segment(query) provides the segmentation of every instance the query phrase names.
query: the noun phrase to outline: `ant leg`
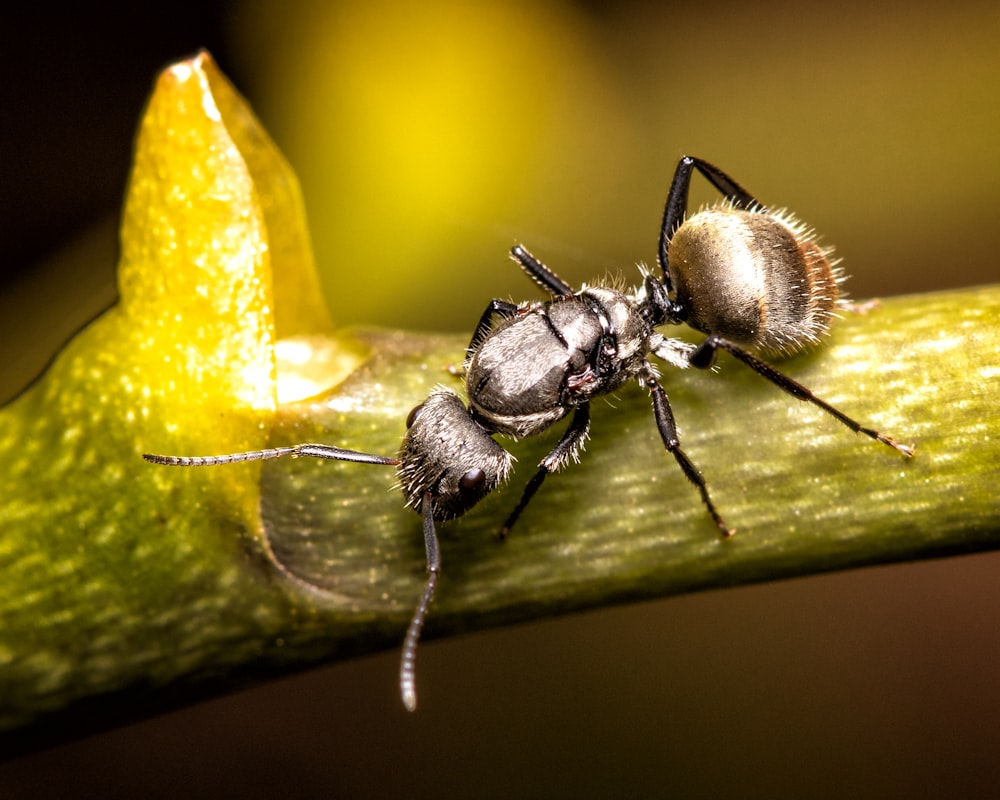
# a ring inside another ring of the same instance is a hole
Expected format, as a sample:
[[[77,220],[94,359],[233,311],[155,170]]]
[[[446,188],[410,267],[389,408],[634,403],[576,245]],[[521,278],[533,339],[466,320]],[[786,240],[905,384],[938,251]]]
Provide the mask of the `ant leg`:
[[[728,527],[716,509],[709,495],[707,486],[702,475],[680,447],[674,417],[666,394],[662,387],[650,375],[645,378],[645,382],[651,393],[655,417],[658,429],[665,447],[675,458],[686,476],[697,488],[707,509],[723,536],[730,537],[736,532]]]
[[[489,304],[484,311],[475,329],[467,350],[470,355],[475,352],[492,329],[495,316],[508,319],[514,316],[518,309],[517,305],[504,300],[494,299]]]
[[[554,448],[539,464],[539,469],[526,486],[519,503],[506,520],[499,534],[500,539],[506,538],[512,528],[549,473],[560,470],[570,458],[576,459],[589,431],[590,416],[588,402],[577,407],[570,425]]]
[[[908,458],[914,455],[915,450],[913,446],[905,445],[873,429],[865,427],[815,395],[809,389],[745,350],[718,336],[709,336],[690,356],[691,365],[698,368],[707,368],[711,366],[719,349],[725,350],[758,374],[798,399],[811,403],[828,413],[855,432],[863,434],[895,449]]]
[[[571,296],[575,294],[573,288],[529,252],[523,245],[517,244],[511,249],[510,256],[535,283],[543,290],[554,296]],[[491,329],[495,314],[509,319],[517,312],[518,306],[506,301],[494,299],[486,308],[474,332],[468,350],[469,354],[474,352],[486,337]]]
[[[675,231],[683,221],[687,209],[690,183],[695,168],[737,208],[746,208],[750,206],[762,207],[756,198],[723,171],[706,161],[695,157],[685,156],[680,159],[675,171],[665,207],[659,241],[658,262],[664,275],[664,283],[669,293],[673,291],[668,259],[669,244]]]
[[[575,294],[573,288],[536,258],[522,245],[518,244],[513,247],[510,256],[540,288],[554,296],[571,296]]]
[[[424,590],[407,630],[403,645],[400,666],[400,689],[403,702],[408,711],[415,711],[417,704],[415,681],[415,666],[416,650],[420,635],[435,589],[440,570],[440,551],[433,518],[433,500],[430,492],[425,492],[422,501],[423,531],[424,535],[428,575]]]

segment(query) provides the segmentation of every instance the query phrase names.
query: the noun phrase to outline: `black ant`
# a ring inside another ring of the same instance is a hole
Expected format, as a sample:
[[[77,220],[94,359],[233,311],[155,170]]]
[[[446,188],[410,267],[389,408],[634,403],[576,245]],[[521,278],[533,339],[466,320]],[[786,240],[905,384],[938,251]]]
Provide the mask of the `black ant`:
[[[815,233],[786,212],[769,210],[724,172],[699,158],[683,157],[676,168],[663,216],[658,252],[662,281],[643,270],[643,284],[630,295],[602,285],[575,290],[518,244],[510,256],[551,299],[517,304],[495,299],[486,307],[471,339],[464,368],[468,407],[452,390],[438,389],[408,414],[406,434],[397,457],[385,457],[319,444],[304,444],[222,456],[182,457],[144,454],[145,460],[165,465],[204,466],[296,455],[395,466],[407,505],[422,514],[428,578],[403,642],[399,685],[407,709],[416,709],[414,666],[417,643],[441,569],[435,522],[460,517],[507,479],[513,457],[492,438],[496,434],[522,438],[538,434],[570,414],[570,423],[558,442],[542,460],[500,533],[508,533],[549,474],[576,459],[590,428],[590,401],[634,379],[650,392],[656,424],[665,447],[697,490],[715,525],[725,537],[733,533],[713,504],[703,477],[680,446],[672,410],[649,356],[654,355],[674,367],[710,368],[722,349],[794,397],[819,407],[850,428],[912,457],[915,450],[855,421],[749,351],[793,353],[817,342],[827,331],[838,304],[840,275],[830,249],[819,244]],[[724,197],[723,201],[686,218],[690,180],[696,168]],[[657,326],[684,323],[708,335],[698,346],[660,335]]]

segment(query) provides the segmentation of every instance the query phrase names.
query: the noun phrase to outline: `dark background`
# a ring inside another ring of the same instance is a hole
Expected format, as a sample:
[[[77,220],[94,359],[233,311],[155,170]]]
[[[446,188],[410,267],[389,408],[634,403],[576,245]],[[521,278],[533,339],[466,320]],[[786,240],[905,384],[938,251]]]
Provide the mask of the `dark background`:
[[[522,238],[573,284],[652,259],[662,202],[673,166],[683,151],[712,159],[773,206],[787,203],[839,247],[856,297],[968,286],[997,280],[1000,105],[1000,10],[985,3],[808,6],[724,3],[650,8],[638,3],[542,3],[524,6],[311,4],[198,3],[7,20],[0,30],[0,398],[26,384],[65,339],[114,298],[115,225],[126,182],[132,137],[157,70],[205,46],[252,104],[301,177],[326,296],[337,321],[467,332],[489,297],[523,296],[528,285],[504,259],[509,243]],[[1000,790],[997,556],[980,555],[674,598],[422,646],[420,657],[422,708],[414,717],[401,710],[395,688],[396,652],[336,665],[0,765],[0,797],[590,796],[888,797],[993,796]]]

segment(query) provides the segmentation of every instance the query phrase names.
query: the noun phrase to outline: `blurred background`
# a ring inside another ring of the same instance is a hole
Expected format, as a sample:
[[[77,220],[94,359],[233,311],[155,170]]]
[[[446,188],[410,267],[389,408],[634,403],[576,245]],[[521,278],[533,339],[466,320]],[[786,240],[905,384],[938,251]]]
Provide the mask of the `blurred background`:
[[[254,108],[295,169],[302,185],[326,297],[337,322],[468,333],[490,297],[534,297],[533,289],[505,255],[520,240],[574,285],[618,272],[634,279],[634,263],[653,260],[663,202],[677,157],[687,152],[716,162],[772,207],[787,205],[837,247],[857,299],[996,282],[1000,247],[1000,5],[982,2],[871,4],[560,2],[270,2],[187,3],[5,20],[0,37],[0,400],[19,392],[71,334],[114,300],[115,233],[136,125],[158,69],[205,46]],[[501,797],[512,796],[841,797],[992,797],[1000,790],[1000,692],[994,674],[1000,647],[1000,556],[982,555],[715,592],[583,615],[422,646],[419,658],[423,708],[413,717],[401,710],[395,689],[396,652],[340,664],[0,765],[2,797]],[[714,199],[699,183],[693,202]]]

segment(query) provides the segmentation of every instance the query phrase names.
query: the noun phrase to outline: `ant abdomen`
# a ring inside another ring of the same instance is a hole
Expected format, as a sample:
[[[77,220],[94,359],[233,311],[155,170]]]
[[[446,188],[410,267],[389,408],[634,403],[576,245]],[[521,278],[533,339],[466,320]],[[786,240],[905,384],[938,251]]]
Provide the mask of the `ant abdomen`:
[[[668,255],[678,305],[686,311],[685,322],[698,330],[723,337],[734,343],[768,352],[793,352],[817,342],[827,331],[836,308],[842,278],[831,249],[818,243],[815,232],[786,212],[736,208],[729,202],[695,213],[678,227],[669,243]]]

